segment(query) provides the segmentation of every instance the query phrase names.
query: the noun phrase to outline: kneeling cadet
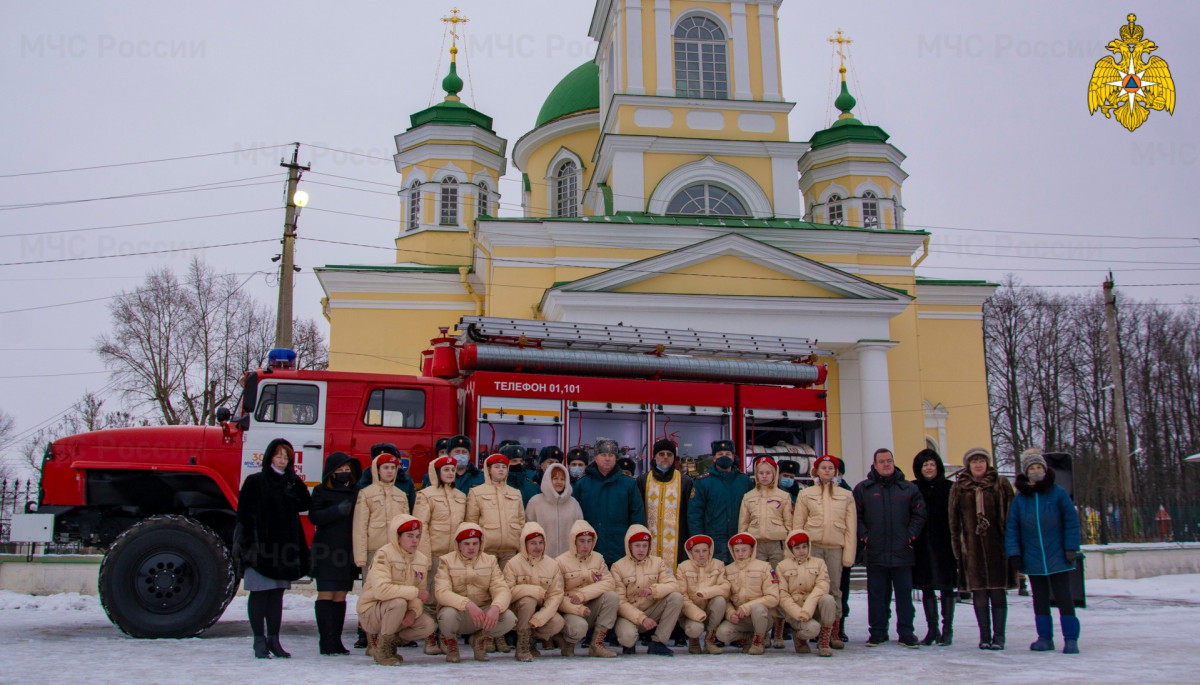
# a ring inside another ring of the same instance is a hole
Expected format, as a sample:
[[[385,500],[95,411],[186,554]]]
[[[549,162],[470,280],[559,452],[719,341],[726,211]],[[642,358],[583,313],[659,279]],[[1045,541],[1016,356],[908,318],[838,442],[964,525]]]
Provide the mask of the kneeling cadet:
[[[731,588],[725,572],[725,563],[713,557],[714,540],[706,535],[694,535],[686,541],[684,546],[689,559],[681,563],[676,571],[676,575],[683,600],[681,624],[688,639],[688,654],[719,654],[723,650],[715,644],[715,632],[725,615]],[[704,634],[703,646],[700,638]]]
[[[801,529],[790,531],[786,543],[790,555],[778,564],[776,571],[781,581],[780,590],[780,607],[785,619],[793,626],[793,637],[796,654],[810,653],[809,640],[818,636],[818,656],[827,657],[832,656],[831,636],[837,621],[838,607],[836,600],[829,592],[830,580],[825,561],[810,554],[810,541],[807,532]]]
[[[540,655],[533,643],[535,637],[543,641],[554,639],[561,644],[561,634],[566,622],[558,613],[564,595],[562,574],[555,560],[545,556],[546,536],[543,527],[535,522],[527,522],[521,532],[521,550],[504,567],[504,577],[511,590],[512,602],[516,609],[517,627],[517,640],[515,660],[519,662],[529,662]]]
[[[572,524],[569,534],[571,548],[557,557],[556,561],[563,575],[565,597],[559,608],[565,621],[563,656],[573,656],[574,648],[590,628],[592,632],[588,655],[592,657],[609,658],[617,656],[603,644],[607,635],[615,625],[619,603],[616,586],[602,555],[594,550],[597,538],[596,530],[586,521],[581,519]]]
[[[396,652],[397,646],[404,642],[426,639],[435,631],[434,620],[424,610],[424,602],[428,599],[427,580],[430,564],[430,559],[419,551],[422,535],[421,522],[408,514],[401,514],[392,518],[388,526],[389,543],[377,551],[373,559],[357,603],[357,613],[364,630],[376,638],[371,654],[379,665],[396,665],[404,660]]]
[[[768,562],[756,558],[757,542],[755,537],[747,533],[740,533],[729,540],[729,549],[734,562],[726,566],[726,575],[730,584],[730,601],[725,611],[725,619],[716,630],[717,639],[728,644],[738,639],[743,641],[743,651],[752,655],[764,654],[768,631],[771,627],[773,610],[779,605],[780,593],[776,573]]]
[[[487,651],[494,639],[512,630],[517,620],[509,608],[512,595],[494,556],[480,551],[484,532],[477,524],[466,522],[459,525],[455,535],[456,549],[440,558],[435,581],[435,593],[438,603],[437,622],[447,663],[459,663],[458,637],[467,633],[475,661],[489,661]]]
[[[663,656],[675,656],[667,645],[681,612],[683,601],[674,575],[662,558],[650,554],[652,535],[647,527],[636,524],[629,527],[625,535],[625,556],[613,564],[612,573],[620,602],[618,610],[619,616],[615,627],[618,640],[627,654],[635,654],[635,645],[641,632],[654,631],[647,653]]]

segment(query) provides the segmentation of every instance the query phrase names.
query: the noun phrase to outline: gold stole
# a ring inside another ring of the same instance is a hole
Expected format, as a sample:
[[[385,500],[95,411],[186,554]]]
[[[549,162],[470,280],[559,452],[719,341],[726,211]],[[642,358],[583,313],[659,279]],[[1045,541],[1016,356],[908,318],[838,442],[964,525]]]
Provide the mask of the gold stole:
[[[673,473],[671,480],[667,482],[658,481],[652,473],[646,475],[646,497],[648,526],[654,537],[652,553],[662,558],[670,570],[674,573],[678,560],[679,528],[679,519],[681,500],[681,474],[677,468]]]

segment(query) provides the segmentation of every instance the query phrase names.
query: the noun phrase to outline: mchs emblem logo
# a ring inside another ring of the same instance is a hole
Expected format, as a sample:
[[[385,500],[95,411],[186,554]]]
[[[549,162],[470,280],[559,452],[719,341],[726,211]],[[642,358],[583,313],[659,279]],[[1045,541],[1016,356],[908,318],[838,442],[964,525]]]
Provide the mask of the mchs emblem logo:
[[[1159,48],[1154,42],[1144,39],[1144,29],[1135,23],[1137,15],[1131,14],[1127,16],[1128,24],[1120,28],[1118,39],[1109,42],[1106,47],[1114,55],[1101,58],[1095,65],[1088,91],[1089,114],[1094,114],[1098,108],[1106,118],[1115,117],[1118,122],[1132,132],[1145,122],[1151,110],[1165,110],[1172,115],[1175,102],[1175,89],[1168,65],[1161,57],[1148,55]]]

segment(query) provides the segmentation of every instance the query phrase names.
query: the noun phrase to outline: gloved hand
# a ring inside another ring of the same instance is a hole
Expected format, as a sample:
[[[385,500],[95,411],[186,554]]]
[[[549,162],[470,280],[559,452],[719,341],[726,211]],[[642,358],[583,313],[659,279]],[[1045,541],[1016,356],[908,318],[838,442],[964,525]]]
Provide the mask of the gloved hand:
[[[1022,566],[1022,557],[1018,555],[1014,555],[1007,558],[1010,571],[1014,573],[1020,573]]]
[[[355,502],[348,500],[344,500],[337,505],[338,514],[342,516],[349,516],[353,511]]]
[[[1073,563],[1076,561],[1078,554],[1076,550],[1065,550],[1064,555],[1068,563]]]

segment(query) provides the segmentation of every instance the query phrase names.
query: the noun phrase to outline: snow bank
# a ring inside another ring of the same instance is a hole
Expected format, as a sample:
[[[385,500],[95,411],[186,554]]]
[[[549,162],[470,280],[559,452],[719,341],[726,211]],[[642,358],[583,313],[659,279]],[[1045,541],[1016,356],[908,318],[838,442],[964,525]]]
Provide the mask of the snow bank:
[[[100,608],[98,598],[77,593],[69,593],[41,596],[26,595],[0,589],[0,611],[7,610],[27,611],[31,610],[54,611],[87,611]]]
[[[1181,574],[1144,578],[1132,580],[1117,579],[1089,580],[1086,584],[1087,595],[1094,596],[1134,597],[1143,599],[1190,602],[1200,604],[1200,574]]]

